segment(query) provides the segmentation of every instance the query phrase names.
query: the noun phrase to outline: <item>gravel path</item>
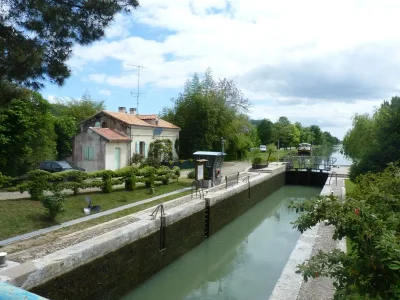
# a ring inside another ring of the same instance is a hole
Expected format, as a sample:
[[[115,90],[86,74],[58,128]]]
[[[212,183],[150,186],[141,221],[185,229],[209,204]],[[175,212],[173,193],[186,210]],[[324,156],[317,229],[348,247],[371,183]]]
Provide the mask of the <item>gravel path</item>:
[[[115,220],[99,225],[59,238],[59,240],[16,253],[10,254],[8,257],[10,260],[21,263],[31,260],[39,258],[54,252],[68,247],[89,239],[103,234],[127,225],[135,222],[139,220],[139,219],[130,216]]]

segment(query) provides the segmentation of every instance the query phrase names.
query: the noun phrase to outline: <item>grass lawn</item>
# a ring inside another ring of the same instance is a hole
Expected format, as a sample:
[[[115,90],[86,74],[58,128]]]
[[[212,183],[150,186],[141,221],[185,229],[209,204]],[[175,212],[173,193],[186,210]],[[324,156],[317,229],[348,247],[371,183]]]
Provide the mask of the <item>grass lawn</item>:
[[[346,194],[349,195],[351,194],[355,187],[355,183],[354,183],[348,179],[346,179],[345,182]]]
[[[153,197],[184,188],[190,186],[191,180],[180,179],[178,182],[172,182],[168,185],[159,185],[155,187],[155,193],[151,195],[147,194],[147,190],[142,185],[134,191],[117,190],[109,194],[99,193],[84,193],[80,195],[67,197],[65,204],[65,213],[56,217],[56,222],[52,222],[46,219],[44,208],[40,202],[25,199],[17,200],[0,200],[0,209],[3,213],[0,214],[0,239],[4,239],[53,225],[82,217],[84,217],[83,209],[87,204],[84,197],[90,196],[92,200],[92,205],[100,205],[102,211]],[[161,199],[129,209],[129,210],[102,217],[97,220],[93,220],[89,225],[93,224],[97,224],[125,215],[132,213],[159,203],[179,197],[179,195],[173,195],[166,198]]]

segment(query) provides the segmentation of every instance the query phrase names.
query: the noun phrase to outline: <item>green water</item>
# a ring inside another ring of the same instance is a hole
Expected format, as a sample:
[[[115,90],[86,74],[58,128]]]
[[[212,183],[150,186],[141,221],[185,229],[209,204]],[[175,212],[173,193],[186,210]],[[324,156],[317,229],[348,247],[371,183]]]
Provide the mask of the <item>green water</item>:
[[[251,300],[268,299],[301,233],[293,229],[290,223],[296,219],[298,215],[287,208],[291,200],[300,200],[315,196],[321,192],[319,188],[299,186],[284,186],[238,218],[233,221],[194,249],[161,271],[137,288],[124,296],[121,300],[150,300],[157,299],[168,300],[191,299],[210,299]]]

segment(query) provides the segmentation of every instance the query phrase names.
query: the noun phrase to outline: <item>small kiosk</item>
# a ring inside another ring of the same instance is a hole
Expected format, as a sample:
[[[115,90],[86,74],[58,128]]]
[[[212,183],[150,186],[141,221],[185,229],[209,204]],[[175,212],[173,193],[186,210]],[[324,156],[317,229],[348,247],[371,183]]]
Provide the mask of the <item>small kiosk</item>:
[[[209,188],[214,186],[220,183],[222,178],[221,171],[221,167],[226,153],[220,152],[202,151],[198,151],[193,154],[196,161],[196,180],[202,179],[204,184],[203,187]],[[198,173],[200,169],[200,173],[203,165],[205,175],[204,180],[200,174]]]

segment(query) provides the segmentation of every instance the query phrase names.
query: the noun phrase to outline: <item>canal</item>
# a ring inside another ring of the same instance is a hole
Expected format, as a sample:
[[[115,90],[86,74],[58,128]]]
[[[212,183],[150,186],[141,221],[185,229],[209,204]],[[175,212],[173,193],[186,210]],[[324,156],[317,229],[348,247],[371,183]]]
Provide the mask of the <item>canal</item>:
[[[323,148],[313,150],[312,154],[313,156],[334,157],[337,159],[334,165],[350,166],[352,163],[351,159],[347,157],[343,154],[341,152],[342,145],[336,145],[338,146]]]
[[[190,299],[268,299],[300,235],[298,231],[292,228],[291,222],[299,216],[288,208],[288,204],[293,200],[301,201],[315,196],[320,193],[320,188],[300,186],[284,186],[275,192],[248,211],[230,223],[208,239],[182,257],[124,296],[119,300],[138,300],[161,299],[167,300]]]

